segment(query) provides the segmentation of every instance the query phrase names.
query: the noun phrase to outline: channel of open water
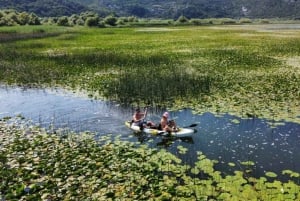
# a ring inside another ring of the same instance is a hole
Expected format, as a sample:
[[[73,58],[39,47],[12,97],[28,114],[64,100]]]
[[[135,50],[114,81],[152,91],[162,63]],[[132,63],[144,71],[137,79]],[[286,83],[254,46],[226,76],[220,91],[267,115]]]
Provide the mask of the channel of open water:
[[[91,99],[83,97],[58,89],[28,89],[13,87],[0,86],[0,118],[9,116],[13,117],[20,115],[28,119],[33,123],[49,129],[59,129],[57,128],[69,129],[77,132],[84,131],[89,131],[97,133],[99,135],[121,135],[122,139],[130,141],[137,141],[147,144],[153,148],[164,148],[175,154],[183,160],[183,162],[192,165],[197,159],[197,152],[202,152],[210,159],[218,160],[220,162],[216,165],[216,169],[227,172],[245,169],[239,162],[252,161],[256,164],[253,167],[253,173],[255,177],[263,176],[266,172],[271,171],[280,175],[281,171],[288,169],[293,171],[300,172],[300,124],[288,122],[282,122],[282,125],[272,126],[268,120],[255,118],[249,119],[242,119],[236,116],[226,115],[219,116],[209,113],[198,115],[193,114],[191,110],[183,110],[170,112],[171,118],[176,119],[177,124],[181,126],[186,126],[196,122],[198,125],[194,128],[198,131],[191,137],[187,138],[170,139],[162,136],[140,135],[135,134],[123,124],[125,121],[131,118],[134,108],[123,107],[116,103],[112,102]],[[155,122],[159,120],[163,110],[158,110],[150,109],[147,119]],[[179,154],[177,147],[180,145],[189,149],[185,155]],[[228,163],[235,163],[236,167],[229,167]]]

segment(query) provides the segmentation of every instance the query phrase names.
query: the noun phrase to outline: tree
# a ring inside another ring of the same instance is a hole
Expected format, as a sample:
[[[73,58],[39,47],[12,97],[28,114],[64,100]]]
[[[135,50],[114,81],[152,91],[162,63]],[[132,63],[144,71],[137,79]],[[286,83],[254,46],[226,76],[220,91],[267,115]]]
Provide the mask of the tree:
[[[78,25],[76,24],[78,19],[79,19],[79,15],[75,14],[74,14],[70,17],[69,18],[69,25],[71,26]]]
[[[185,16],[182,15],[176,20],[180,23],[185,23],[189,21]]]
[[[41,23],[38,17],[38,16],[33,13],[32,12],[29,16],[28,23],[30,25],[40,25]]]
[[[110,15],[106,17],[105,16],[104,23],[111,26],[116,26],[117,18],[111,15]]]
[[[20,25],[24,25],[28,23],[29,22],[29,18],[30,18],[28,13],[24,12],[20,13],[18,16],[18,20]]]
[[[58,17],[57,25],[62,26],[69,26],[68,19],[68,17],[64,16],[59,18]]]
[[[85,22],[85,25],[90,27],[94,26],[98,26],[99,24],[99,17],[88,17]]]

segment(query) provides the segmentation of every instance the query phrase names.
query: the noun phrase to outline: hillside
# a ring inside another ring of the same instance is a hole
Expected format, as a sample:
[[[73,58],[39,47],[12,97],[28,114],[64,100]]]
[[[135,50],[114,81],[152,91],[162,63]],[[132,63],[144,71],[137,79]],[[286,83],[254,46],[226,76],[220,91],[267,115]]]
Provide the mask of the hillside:
[[[33,12],[40,16],[57,16],[77,14],[84,11],[93,10],[99,13],[104,13],[106,14],[113,13],[119,16],[134,16],[146,18],[146,17],[173,18],[175,19],[182,15],[183,15],[189,18],[206,18],[225,17],[238,18],[242,17],[257,18],[274,18],[274,17],[295,19],[296,18],[300,18],[300,0],[0,0],[0,9],[11,8],[21,11]]]
[[[83,5],[69,0],[0,0],[0,9],[14,9],[18,11],[25,11],[30,13],[32,12],[38,15],[38,16],[47,17],[61,16],[66,15],[68,16],[74,14],[80,13],[89,9]]]
[[[269,18],[278,17],[291,18],[291,19],[300,17],[300,0],[72,0],[75,2],[90,6],[92,8],[103,9],[107,9],[112,11],[119,15],[134,15],[140,17],[153,17],[172,18],[176,18],[181,15],[184,15],[190,18],[228,17],[238,18],[239,17],[262,18]]]

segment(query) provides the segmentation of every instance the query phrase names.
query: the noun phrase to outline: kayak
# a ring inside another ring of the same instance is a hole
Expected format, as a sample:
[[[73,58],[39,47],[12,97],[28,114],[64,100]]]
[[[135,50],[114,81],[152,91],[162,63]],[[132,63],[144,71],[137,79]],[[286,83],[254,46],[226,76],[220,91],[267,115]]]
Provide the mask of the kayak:
[[[141,131],[139,126],[137,126],[131,125],[130,121],[126,121],[125,124],[126,126],[136,132],[143,132],[148,134],[157,135],[165,135],[177,137],[190,137],[194,132],[195,134],[195,130],[190,128],[179,128],[178,131],[174,132],[168,132],[152,128],[148,128],[146,127]]]

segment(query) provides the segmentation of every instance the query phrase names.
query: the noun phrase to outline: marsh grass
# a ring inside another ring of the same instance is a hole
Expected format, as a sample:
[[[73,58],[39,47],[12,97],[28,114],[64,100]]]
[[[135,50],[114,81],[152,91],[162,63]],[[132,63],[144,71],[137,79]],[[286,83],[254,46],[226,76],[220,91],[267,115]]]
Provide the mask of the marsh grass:
[[[146,103],[163,103],[171,105],[175,98],[195,97],[199,97],[204,94],[210,94],[210,86],[213,79],[205,75],[201,76],[192,76],[187,73],[184,69],[175,65],[170,70],[170,66],[163,66],[159,65],[150,67],[138,68],[128,70],[128,68],[119,70],[121,71],[116,79],[117,81],[113,82],[107,89],[108,91],[107,95],[109,96],[110,93],[117,94],[119,99],[123,102],[128,101],[132,103],[136,103],[143,99]]]
[[[22,28],[20,27],[1,27],[0,34],[0,43],[9,42],[20,40],[35,39],[39,38],[54,37],[66,32],[63,29],[50,27],[48,26],[22,26]]]
[[[227,112],[242,116],[256,116],[269,118],[277,120],[284,119],[291,121],[299,122],[299,87],[300,83],[299,74],[299,68],[287,65],[287,60],[298,55],[299,51],[299,30],[288,29],[289,34],[293,33],[293,37],[285,37],[286,31],[282,25],[277,31],[273,24],[269,30],[267,25],[237,26],[178,27],[140,28],[109,28],[103,29],[75,27],[64,30],[45,27],[35,28],[28,26],[24,31],[19,28],[1,28],[0,32],[11,32],[15,35],[30,34],[45,34],[40,37],[31,37],[9,41],[0,45],[1,62],[0,75],[1,81],[5,83],[47,86],[59,85],[65,87],[80,88],[87,91],[92,96],[110,99],[129,104],[146,104],[163,105],[175,108],[189,107],[198,112]],[[49,37],[53,33],[60,33]]]

